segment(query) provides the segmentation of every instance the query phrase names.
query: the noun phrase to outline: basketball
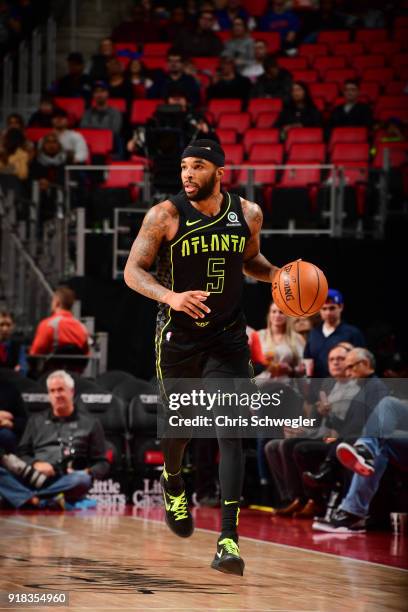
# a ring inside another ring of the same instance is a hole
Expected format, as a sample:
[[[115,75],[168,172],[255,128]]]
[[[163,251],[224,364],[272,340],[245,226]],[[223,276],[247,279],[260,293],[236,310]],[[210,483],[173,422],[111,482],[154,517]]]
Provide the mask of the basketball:
[[[278,308],[287,315],[293,317],[301,317],[310,316],[318,312],[326,300],[328,291],[328,284],[325,275],[318,267],[311,263],[302,260],[298,260],[287,264],[282,267],[277,274],[272,285],[272,293],[273,299]]]

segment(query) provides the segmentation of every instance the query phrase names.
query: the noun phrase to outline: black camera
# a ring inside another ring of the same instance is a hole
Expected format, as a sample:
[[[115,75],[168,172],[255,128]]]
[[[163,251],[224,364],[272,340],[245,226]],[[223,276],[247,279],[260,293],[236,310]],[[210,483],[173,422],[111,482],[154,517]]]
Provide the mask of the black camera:
[[[32,487],[39,489],[43,486],[47,478],[47,476],[34,468],[15,455],[10,453],[6,453],[0,449],[0,465],[6,468],[9,472],[23,480],[27,484]]]

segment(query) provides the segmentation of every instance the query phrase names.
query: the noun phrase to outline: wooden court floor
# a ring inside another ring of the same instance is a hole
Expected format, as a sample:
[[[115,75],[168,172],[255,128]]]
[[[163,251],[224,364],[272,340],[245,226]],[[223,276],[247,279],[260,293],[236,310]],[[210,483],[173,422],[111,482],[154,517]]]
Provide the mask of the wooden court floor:
[[[404,612],[408,609],[408,572],[401,568],[388,566],[244,537],[240,540],[241,552],[247,565],[244,578],[217,573],[209,567],[214,551],[217,534],[206,529],[197,529],[192,538],[184,541],[172,535],[163,522],[142,516],[85,512],[58,514],[0,514],[0,591],[36,591],[69,591],[71,604],[58,610],[81,611],[125,611],[246,612],[376,612],[381,611]],[[53,608],[19,606],[18,609],[45,611]],[[0,609],[9,609],[1,603]]]

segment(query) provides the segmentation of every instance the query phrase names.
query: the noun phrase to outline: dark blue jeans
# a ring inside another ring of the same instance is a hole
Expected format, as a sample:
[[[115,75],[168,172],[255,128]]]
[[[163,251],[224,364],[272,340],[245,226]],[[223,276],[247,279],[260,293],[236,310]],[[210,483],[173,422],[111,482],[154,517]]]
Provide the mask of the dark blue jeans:
[[[0,448],[4,449],[8,453],[15,453],[17,446],[17,438],[14,432],[8,428],[0,428]]]
[[[67,501],[74,502],[84,497],[91,487],[92,483],[92,478],[86,471],[76,471],[70,474],[63,475],[55,480],[49,485],[39,489],[32,488],[22,483],[4,468],[0,468],[0,496],[4,498],[9,504],[15,508],[19,508],[35,496],[41,498],[51,497],[64,491]]]
[[[348,493],[341,503],[341,509],[358,516],[364,517],[368,516],[369,506],[378,488],[383,475],[390,459],[395,463],[406,469],[408,465],[408,406],[399,400],[392,397],[385,397],[379,403],[367,421],[363,432],[363,436],[357,440],[356,444],[364,445],[371,451],[374,457],[374,473],[369,478],[354,474]]]

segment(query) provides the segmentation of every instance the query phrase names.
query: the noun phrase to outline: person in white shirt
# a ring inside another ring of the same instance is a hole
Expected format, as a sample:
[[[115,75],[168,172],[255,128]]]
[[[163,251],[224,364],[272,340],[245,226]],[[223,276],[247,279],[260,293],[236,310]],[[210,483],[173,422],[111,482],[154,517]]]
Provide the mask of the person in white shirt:
[[[58,110],[53,114],[52,125],[54,130],[58,137],[63,149],[74,163],[86,163],[89,158],[89,152],[87,144],[84,138],[80,133],[70,129],[68,129],[68,117],[66,112],[62,110]]]

